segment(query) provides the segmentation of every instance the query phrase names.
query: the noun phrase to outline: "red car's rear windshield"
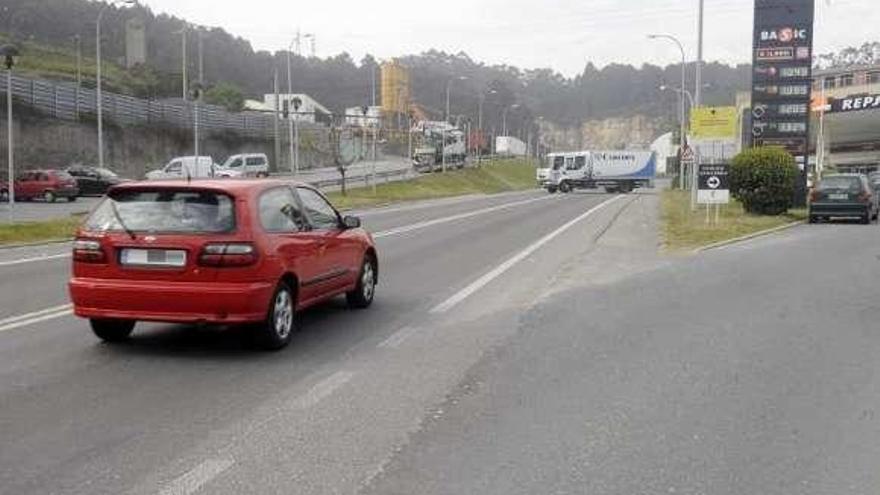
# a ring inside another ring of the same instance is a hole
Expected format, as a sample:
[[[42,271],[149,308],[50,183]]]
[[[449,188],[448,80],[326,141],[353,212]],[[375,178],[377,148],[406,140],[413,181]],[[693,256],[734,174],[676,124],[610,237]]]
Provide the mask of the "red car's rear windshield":
[[[154,190],[129,190],[117,191],[102,201],[86,222],[85,227],[92,231],[122,231],[168,233],[221,233],[230,232],[235,229],[235,208],[233,199],[228,195],[214,191],[171,189],[156,189]]]

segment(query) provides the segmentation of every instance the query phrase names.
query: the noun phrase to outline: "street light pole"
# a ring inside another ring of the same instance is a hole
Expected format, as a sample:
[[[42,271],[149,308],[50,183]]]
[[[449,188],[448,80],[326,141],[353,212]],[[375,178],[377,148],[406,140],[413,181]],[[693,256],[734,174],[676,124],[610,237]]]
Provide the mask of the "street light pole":
[[[181,31],[181,38],[182,44],[181,48],[182,58],[182,97],[185,101],[188,96],[188,85],[187,62],[187,27],[185,24]]]
[[[17,48],[11,45],[2,46],[2,54],[5,60],[5,65],[7,70],[6,79],[7,130],[8,170],[8,189],[7,193],[9,206],[8,213],[8,220],[11,225],[14,220],[15,189],[13,125],[12,71],[18,52]]]
[[[292,100],[292,75],[291,52],[294,41],[292,41],[287,51],[287,81],[288,93],[286,97],[287,104],[287,108],[289,148],[289,167],[292,173],[296,176],[296,172],[294,162],[294,140],[293,117],[291,110]]]
[[[447,144],[446,139],[447,134],[446,127],[449,123],[450,103],[450,96],[452,79],[448,79],[446,87],[446,103],[444,117],[444,124],[442,128],[441,161],[442,159],[442,171],[444,174],[447,170],[446,149]]]
[[[103,141],[103,108],[102,85],[102,66],[101,43],[101,23],[103,15],[110,4],[106,4],[99,12],[96,23],[96,107],[97,111],[98,167],[104,169],[104,158],[103,154],[104,150]]]
[[[75,37],[76,59],[76,83],[75,100],[76,98],[75,106],[76,120],[79,121],[80,107],[80,95],[82,80],[82,47],[81,38],[78,33]]]
[[[663,34],[649,34],[648,39],[666,39],[675,43],[679,49],[681,54],[681,88],[684,92],[686,83],[686,55],[682,44],[677,38],[671,35]],[[686,124],[686,119],[685,100],[683,94],[680,99],[681,100],[680,109],[680,157],[687,147]],[[686,181],[686,174],[682,174],[682,179]]]
[[[102,85],[101,25],[102,18],[107,9],[115,3],[111,2],[102,7],[96,19],[96,92],[97,126],[98,130],[97,134],[98,146],[98,162],[99,168],[104,168],[103,124],[103,108]],[[119,3],[126,5],[132,5],[137,2],[134,0],[123,0]]]
[[[695,99],[696,107],[701,106],[702,96],[702,75],[704,28],[704,0],[699,0],[698,27],[698,47],[696,71],[695,82],[696,86],[695,91]]]

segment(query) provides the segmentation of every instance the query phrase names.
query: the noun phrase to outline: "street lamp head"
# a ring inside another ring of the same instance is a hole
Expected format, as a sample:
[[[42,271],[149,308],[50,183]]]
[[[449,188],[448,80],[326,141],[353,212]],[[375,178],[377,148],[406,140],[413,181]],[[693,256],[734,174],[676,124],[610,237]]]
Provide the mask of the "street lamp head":
[[[12,70],[13,66],[17,63],[20,53],[18,49],[15,45],[7,44],[0,47],[0,57],[2,57],[4,61],[4,64],[7,70]]]
[[[667,87],[669,86],[664,85],[660,85],[658,89],[661,91],[665,91],[670,88]]]
[[[660,36],[656,34],[648,34],[647,37],[649,39],[656,39]]]

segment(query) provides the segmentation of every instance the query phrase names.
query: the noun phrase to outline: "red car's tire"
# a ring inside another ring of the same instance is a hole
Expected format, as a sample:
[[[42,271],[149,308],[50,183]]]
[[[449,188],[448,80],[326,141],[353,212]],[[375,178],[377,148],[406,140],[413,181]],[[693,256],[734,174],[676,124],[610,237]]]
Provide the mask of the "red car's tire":
[[[281,350],[289,344],[297,327],[296,302],[295,291],[285,282],[280,282],[273,295],[267,313],[266,320],[257,327],[259,340],[262,347],[267,350]]]
[[[346,299],[349,306],[354,309],[363,309],[367,308],[372,304],[375,294],[375,289],[378,279],[376,261],[371,255],[365,256],[355,289],[350,292],[346,293]]]
[[[123,342],[129,338],[135,326],[136,322],[132,320],[118,320],[96,319],[90,319],[91,328],[94,334],[103,341],[111,343]]]

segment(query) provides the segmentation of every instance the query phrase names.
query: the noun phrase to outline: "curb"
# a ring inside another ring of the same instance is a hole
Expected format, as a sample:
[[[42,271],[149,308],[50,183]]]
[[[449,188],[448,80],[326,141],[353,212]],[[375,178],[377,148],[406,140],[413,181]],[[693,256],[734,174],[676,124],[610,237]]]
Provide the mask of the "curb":
[[[788,224],[739,237],[715,243],[700,247],[694,250],[693,253],[696,254],[724,247],[735,244],[776,233],[783,231],[805,224],[805,221],[797,221]]]
[[[52,245],[61,244],[73,241],[73,237],[69,238],[55,239],[31,243],[13,244],[0,245],[0,251],[31,247],[48,246]]]

